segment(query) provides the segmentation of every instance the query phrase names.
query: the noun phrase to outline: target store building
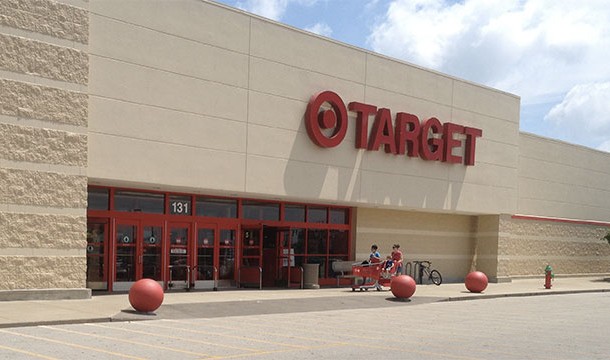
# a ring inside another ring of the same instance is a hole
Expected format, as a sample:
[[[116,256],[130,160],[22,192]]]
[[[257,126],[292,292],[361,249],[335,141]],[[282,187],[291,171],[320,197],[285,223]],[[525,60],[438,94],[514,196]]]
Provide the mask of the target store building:
[[[610,247],[602,238],[610,229],[610,154],[519,131],[520,97],[308,33],[206,0],[147,1],[91,0],[2,1],[0,8],[0,94],[0,299],[89,297],[92,290],[127,291],[138,278],[154,278],[167,289],[232,289],[255,282],[264,288],[298,286],[300,268],[315,264],[320,286],[336,285],[335,262],[365,260],[374,242],[385,256],[399,242],[408,262],[430,260],[448,282],[460,281],[475,268],[497,282],[542,275],[548,263],[560,277],[610,273]]]

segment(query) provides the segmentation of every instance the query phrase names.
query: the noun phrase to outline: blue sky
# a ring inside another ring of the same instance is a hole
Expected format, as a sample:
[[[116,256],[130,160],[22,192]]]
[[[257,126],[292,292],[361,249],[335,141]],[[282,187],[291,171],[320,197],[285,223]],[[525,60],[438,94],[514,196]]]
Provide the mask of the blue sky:
[[[610,25],[610,1],[603,0],[334,0],[215,0],[218,2],[346,43],[521,96],[521,130],[539,135],[610,152]]]

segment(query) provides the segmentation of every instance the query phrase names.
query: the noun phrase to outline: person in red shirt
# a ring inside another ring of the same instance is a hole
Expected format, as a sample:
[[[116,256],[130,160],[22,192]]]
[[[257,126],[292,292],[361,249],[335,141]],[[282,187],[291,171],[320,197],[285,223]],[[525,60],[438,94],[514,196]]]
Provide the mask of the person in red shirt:
[[[403,267],[403,263],[402,265],[403,259],[403,254],[401,250],[400,249],[400,245],[398,244],[394,244],[392,248],[392,251],[391,255],[392,259],[396,265],[397,267],[396,271],[396,275],[402,275]]]

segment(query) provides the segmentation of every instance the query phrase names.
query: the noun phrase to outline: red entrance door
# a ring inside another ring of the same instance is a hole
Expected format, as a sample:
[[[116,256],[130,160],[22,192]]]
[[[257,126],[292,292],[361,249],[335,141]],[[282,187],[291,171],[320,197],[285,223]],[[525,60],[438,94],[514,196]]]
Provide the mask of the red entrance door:
[[[191,223],[170,223],[168,226],[169,240],[169,258],[167,272],[167,277],[168,281],[167,286],[170,289],[184,288],[188,289],[191,285],[191,271],[194,264],[192,257],[192,228]]]
[[[87,276],[86,283],[88,288],[96,290],[108,290],[108,227],[108,219],[89,219],[87,226],[87,245],[86,249],[87,255]]]
[[[218,228],[216,224],[197,223],[197,240],[195,246],[195,262],[192,269],[192,286],[197,289],[217,289],[218,285]]]
[[[163,227],[161,223],[133,220],[123,220],[117,219],[115,224],[114,243],[113,290],[118,291],[127,291],[135,281],[144,278],[149,278],[161,282],[163,281],[162,266],[163,242]]]

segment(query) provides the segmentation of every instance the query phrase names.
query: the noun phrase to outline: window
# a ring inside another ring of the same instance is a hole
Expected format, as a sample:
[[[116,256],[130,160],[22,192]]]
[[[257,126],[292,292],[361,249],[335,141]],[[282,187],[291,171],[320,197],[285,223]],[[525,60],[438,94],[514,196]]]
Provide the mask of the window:
[[[221,199],[197,197],[196,207],[197,205],[196,214],[198,216],[214,217],[223,218],[237,218],[237,201],[230,199]]]
[[[341,255],[343,254],[347,254],[348,250],[348,232],[344,230],[330,230],[329,249],[329,254],[337,254]]]
[[[313,229],[309,229],[307,237],[307,250],[308,254],[322,254],[326,255],[327,251],[327,230]]]
[[[285,221],[298,222],[305,222],[305,207],[301,205],[286,205],[284,210],[285,214]]]
[[[88,210],[109,210],[109,189],[89,188],[88,191]]]
[[[305,229],[291,229],[290,237],[291,241],[291,247],[294,251],[295,254],[305,254]]]
[[[340,209],[332,208],[330,211],[330,223],[333,224],[348,224],[349,222],[347,209]]]
[[[327,223],[327,208],[323,207],[322,208],[318,207],[308,207],[307,216],[307,222],[312,223]]]
[[[115,194],[115,210],[119,211],[164,214],[164,195],[160,194],[126,191],[117,191]]]
[[[279,220],[279,204],[275,203],[262,202],[250,201],[243,201],[243,209],[244,215],[242,216],[246,219],[259,220]]]

